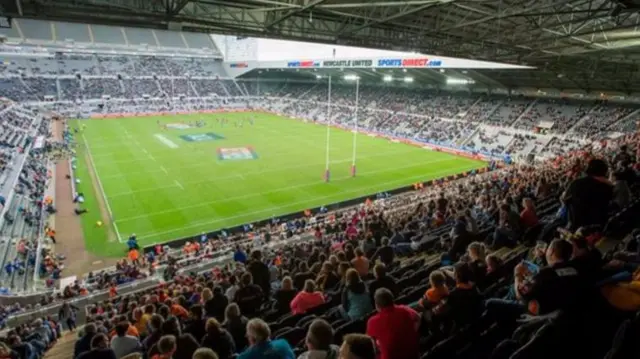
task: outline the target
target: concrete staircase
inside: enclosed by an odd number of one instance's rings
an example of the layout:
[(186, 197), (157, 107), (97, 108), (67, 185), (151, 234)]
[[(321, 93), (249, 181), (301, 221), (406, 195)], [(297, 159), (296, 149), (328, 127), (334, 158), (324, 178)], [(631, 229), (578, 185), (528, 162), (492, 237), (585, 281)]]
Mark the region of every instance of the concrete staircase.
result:
[(66, 359), (73, 358), (74, 348), (76, 342), (78, 338), (78, 334), (77, 331), (73, 333), (66, 331), (54, 346), (49, 351), (44, 354), (44, 359)]

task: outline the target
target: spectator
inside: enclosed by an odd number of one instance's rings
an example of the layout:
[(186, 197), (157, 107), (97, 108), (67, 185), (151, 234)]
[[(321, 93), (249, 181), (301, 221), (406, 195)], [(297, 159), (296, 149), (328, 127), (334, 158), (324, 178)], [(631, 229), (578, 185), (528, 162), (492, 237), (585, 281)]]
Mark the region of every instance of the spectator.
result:
[(205, 347), (213, 350), (220, 359), (227, 359), (232, 357), (236, 351), (235, 343), (230, 333), (224, 329), (218, 321), (214, 318), (207, 319), (206, 328), (206, 334), (202, 339), (201, 345)]
[(69, 302), (65, 301), (60, 308), (58, 318), (66, 323), (68, 328), (72, 332), (74, 332), (76, 325), (76, 314), (79, 309), (74, 305), (70, 304)]
[(251, 259), (247, 265), (247, 269), (252, 276), (254, 283), (261, 288), (264, 296), (269, 297), (271, 289), (270, 273), (269, 268), (262, 260), (262, 252), (258, 250), (251, 253)]
[[(151, 356), (151, 359), (173, 359), (173, 356), (177, 349), (176, 337), (172, 335), (166, 335), (162, 336), (158, 342), (158, 354)], [(176, 357), (176, 359), (181, 357)]]
[(589, 244), (582, 234), (576, 234), (576, 236), (570, 240), (573, 247), (573, 253), (570, 262), (572, 266), (576, 269), (582, 278), (589, 282), (594, 283), (603, 277), (603, 269), (604, 263), (602, 255), (600, 251)]
[(374, 342), (372, 338), (366, 335), (360, 334), (349, 334), (343, 337), (343, 342), (340, 348), (340, 359), (377, 359), (376, 350)]
[(20, 354), (17, 352), (12, 350), (7, 344), (0, 342), (0, 358), (3, 359), (21, 359)]
[(525, 230), (537, 226), (539, 222), (534, 205), (532, 198), (524, 198), (522, 202), (523, 208), (520, 214), (520, 219), (523, 226)]
[(454, 277), (456, 282), (456, 286), (450, 293), (446, 299), (444, 307), (439, 311), (438, 315), (444, 315), (444, 321), (450, 321), (455, 324), (460, 328), (470, 323), (480, 316), (484, 310), (483, 301), (482, 296), (473, 282), (473, 273), (470, 267), (467, 263), (457, 263), (454, 267)]
[(504, 276), (504, 264), (501, 258), (493, 254), (491, 254), (486, 256), (486, 270), (487, 276), (485, 281), (485, 285), (491, 285)]
[(84, 326), (84, 334), (80, 338), (74, 345), (74, 358), (78, 358), (82, 353), (87, 352), (91, 350), (91, 342), (92, 338), (96, 335), (96, 327), (94, 323), (90, 323)]
[(271, 340), (271, 332), (267, 323), (260, 319), (254, 318), (247, 323), (246, 331), (249, 344), (249, 348), (248, 348), (238, 356), (238, 359), (259, 359), (263, 358), (268, 359), (294, 359), (295, 356), (287, 341), (283, 340), (283, 339)]
[(613, 202), (619, 210), (620, 209), (625, 208), (631, 201), (631, 197), (632, 195), (628, 183), (624, 179), (623, 173), (617, 172), (612, 174), (613, 186)]
[(100, 334), (95, 334), (91, 340), (91, 350), (85, 352), (79, 355), (77, 359), (116, 359), (115, 353), (109, 346), (109, 341), (107, 336), (102, 333), (98, 333)]
[(292, 300), (290, 305), (292, 314), (302, 314), (306, 312), (310, 309), (317, 307), (325, 302), (324, 294), (322, 292), (316, 291), (316, 283), (312, 280), (307, 280), (304, 287), (303, 291), (299, 292), (293, 300)]
[(340, 278), (335, 272), (333, 265), (327, 261), (322, 264), (321, 272), (319, 274), (316, 281), (319, 287), (326, 291), (329, 291), (334, 289), (338, 286), (340, 282)]
[(31, 341), (27, 342), (23, 342), (21, 337), (16, 334), (12, 334), (7, 337), (7, 342), (11, 347), (12, 353), (17, 353), (19, 359), (27, 359), (31, 358), (36, 357), (44, 352), (45, 348), (43, 344), (41, 350), (33, 345), (32, 345)]
[(528, 302), (528, 308), (531, 313), (538, 314), (546, 314), (559, 309), (575, 311), (580, 307), (579, 304), (583, 298), (584, 292), (583, 284), (577, 270), (570, 261), (574, 249), (571, 243), (563, 239), (555, 239), (550, 244), (546, 252), (546, 256), (548, 267), (542, 268), (533, 278), (532, 282), (527, 284), (515, 283), (523, 288), (522, 293), (523, 298)]
[(140, 342), (138, 338), (133, 336), (127, 335), (127, 333), (129, 326), (129, 322), (121, 322), (116, 325), (116, 336), (111, 339), (110, 346), (114, 353), (117, 359), (119, 359), (132, 353), (138, 352), (142, 352), (142, 347)]
[(355, 269), (352, 268), (346, 271), (346, 285), (342, 292), (342, 309), (346, 317), (352, 320), (362, 318), (373, 310), (373, 307), (370, 296), (363, 281), (361, 279), (358, 273)]
[(308, 350), (300, 355), (297, 359), (337, 359), (340, 348), (333, 344), (334, 331), (329, 323), (322, 319), (315, 319), (311, 324), (307, 332), (305, 343)]
[(233, 255), (234, 261), (235, 262), (236, 262), (244, 264), (247, 262), (247, 256), (245, 252), (240, 246), (241, 245), (237, 245), (235, 249), (234, 256)]
[(412, 309), (406, 306), (398, 305), (394, 305), (394, 297), (390, 290), (384, 288), (376, 290), (375, 297), (375, 302), (378, 313), (368, 320), (366, 333), (375, 340), (380, 352), (380, 359), (417, 359), (420, 357), (419, 350), (419, 337), (418, 330), (420, 322), (420, 316)]
[(468, 247), (467, 252), (469, 257), (469, 261), (468, 263), (473, 275), (472, 281), (477, 285), (482, 288), (483, 287), (483, 283), (487, 273), (486, 260), (486, 248), (484, 243), (478, 242), (472, 242)]
[(253, 283), (253, 279), (251, 273), (246, 272), (242, 275), (241, 286), (236, 293), (234, 301), (237, 303), (240, 308), (241, 312), (250, 317), (254, 315), (261, 306), (264, 296), (261, 288)]
[(379, 248), (377, 250), (371, 259), (371, 261), (375, 263), (376, 259), (380, 258), (380, 261), (388, 267), (392, 265), (395, 257), (395, 253), (393, 249), (390, 245), (389, 239), (385, 237), (381, 242), (382, 246)]
[(144, 313), (140, 315), (139, 319), (137, 320), (135, 324), (136, 328), (140, 334), (146, 336), (148, 331), (147, 325), (149, 322), (155, 311), (155, 306), (151, 305), (148, 305), (144, 306)]
[(613, 186), (607, 179), (608, 166), (602, 159), (593, 159), (588, 164), (585, 177), (579, 178), (571, 182), (565, 191), (562, 196), (562, 200), (567, 204), (569, 212), (569, 228), (573, 230), (582, 227), (595, 225), (604, 226), (607, 220), (609, 205), (613, 197)]
[(472, 237), (467, 228), (466, 219), (463, 217), (458, 217), (452, 229), (451, 236), (452, 240), (451, 247), (448, 252), (449, 258), (454, 261), (459, 259), (465, 252), (468, 246), (472, 242)]
[(40, 335), (41, 340), (45, 343), (46, 346), (50, 345), (57, 338), (53, 334), (52, 330), (46, 325), (42, 319), (36, 319), (33, 323), (32, 327), (32, 331)]
[(216, 318), (219, 322), (224, 320), (224, 312), (229, 302), (228, 297), (224, 295), (222, 287), (218, 286), (213, 287), (213, 292), (208, 288), (203, 289), (204, 308), (207, 316)]
[(294, 275), (293, 281), (294, 287), (298, 290), (302, 290), (306, 281), (307, 280), (316, 278), (312, 272), (309, 271), (308, 263), (301, 261), (298, 267), (299, 268), (298, 273)]
[(244, 350), (248, 344), (246, 337), (246, 328), (248, 321), (246, 317), (241, 314), (240, 309), (236, 303), (230, 303), (227, 307), (225, 311), (225, 320), (223, 324), (224, 328), (231, 334), (234, 343), (238, 352)]
[(275, 296), (275, 302), (273, 308), (276, 312), (281, 314), (289, 312), (291, 305), (291, 301), (296, 297), (297, 291), (293, 287), (293, 282), (290, 276), (285, 276), (282, 280), (280, 289), (276, 291)]
[(189, 310), (190, 315), (188, 320), (185, 322), (185, 326), (184, 333), (191, 334), (196, 341), (202, 339), (206, 332), (205, 327), (209, 322), (204, 318), (203, 307), (198, 304), (192, 306)]
[(193, 359), (219, 359), (216, 353), (212, 350), (208, 348), (199, 348), (194, 354), (192, 358)]
[(238, 278), (234, 275), (233, 275), (229, 277), (229, 286), (226, 291), (225, 294), (229, 302), (233, 301), (236, 293), (240, 287), (238, 284)]
[(499, 215), (499, 223), (494, 233), (493, 242), (491, 247), (494, 249), (498, 249), (505, 246), (513, 246), (520, 235), (521, 229), (520, 217), (509, 204), (504, 203), (500, 206)]
[(355, 248), (355, 258), (351, 260), (352, 267), (357, 271), (361, 278), (367, 278), (369, 271), (369, 260), (365, 256), (364, 251), (360, 248)]
[(143, 340), (143, 347), (145, 350), (149, 350), (159, 341), (162, 336), (162, 329), (164, 322), (163, 317), (159, 314), (154, 314), (149, 321), (149, 330), (150, 334)]
[(444, 274), (439, 270), (435, 270), (429, 275), (430, 288), (425, 291), (424, 297), (420, 299), (419, 304), (421, 308), (426, 309), (430, 309), (435, 307), (440, 304), (443, 300), (447, 298), (449, 294), (449, 290), (446, 285), (446, 278)]
[(394, 295), (394, 296), (398, 294), (397, 280), (389, 275), (387, 274), (385, 265), (381, 263), (374, 266), (374, 274), (375, 278), (369, 285), (369, 292), (371, 295), (372, 302), (374, 299), (374, 294), (377, 290), (381, 288), (385, 288), (391, 291)]

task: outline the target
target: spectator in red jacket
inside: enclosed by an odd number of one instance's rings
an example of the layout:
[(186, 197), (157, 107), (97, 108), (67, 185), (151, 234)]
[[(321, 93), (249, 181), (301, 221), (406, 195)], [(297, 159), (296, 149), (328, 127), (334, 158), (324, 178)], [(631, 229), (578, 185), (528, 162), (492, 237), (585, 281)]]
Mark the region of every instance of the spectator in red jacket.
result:
[(296, 296), (292, 301), (290, 305), (293, 314), (301, 314), (326, 302), (323, 293), (319, 291), (316, 291), (316, 285), (314, 281), (309, 279), (305, 281), (305, 283), (303, 291), (299, 292)]
[(420, 317), (417, 312), (406, 306), (394, 304), (394, 297), (390, 290), (384, 288), (376, 290), (375, 297), (375, 303), (378, 313), (369, 319), (367, 325), (367, 334), (375, 340), (380, 351), (380, 359), (416, 359), (420, 357), (419, 350), (419, 339), (418, 328), (420, 321)]

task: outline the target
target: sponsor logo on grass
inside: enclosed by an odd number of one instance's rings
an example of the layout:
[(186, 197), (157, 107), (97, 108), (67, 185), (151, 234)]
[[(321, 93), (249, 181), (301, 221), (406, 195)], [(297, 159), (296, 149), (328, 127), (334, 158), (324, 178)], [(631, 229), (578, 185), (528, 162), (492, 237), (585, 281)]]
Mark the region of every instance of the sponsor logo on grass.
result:
[(185, 130), (193, 127), (189, 126), (191, 125), (180, 123), (169, 123), (165, 125), (165, 126), (170, 129), (183, 130)]
[(251, 160), (257, 158), (257, 154), (252, 147), (237, 147), (233, 148), (217, 148), (217, 155), (220, 160)]
[(198, 142), (211, 141), (224, 139), (224, 137), (220, 135), (213, 133), (202, 133), (200, 134), (190, 134), (179, 136), (184, 140), (190, 142)]

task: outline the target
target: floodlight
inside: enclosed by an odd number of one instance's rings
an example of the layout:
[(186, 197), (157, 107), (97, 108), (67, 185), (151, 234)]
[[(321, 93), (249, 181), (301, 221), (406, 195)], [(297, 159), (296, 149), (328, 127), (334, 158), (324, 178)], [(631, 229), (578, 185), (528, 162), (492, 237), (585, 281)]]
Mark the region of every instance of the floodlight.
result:
[(350, 81), (354, 81), (359, 79), (359, 76), (352, 74), (348, 75), (343, 76), (344, 80)]
[(393, 79), (394, 78), (390, 75), (386, 75), (383, 77), (383, 81), (386, 82), (391, 82)]
[(415, 78), (411, 77), (408, 76), (403, 78), (404, 82), (409, 83), (411, 83), (415, 80), (413, 79)]
[(472, 80), (459, 78), (447, 77), (446, 82), (449, 85), (464, 85), (473, 84), (476, 82)]

